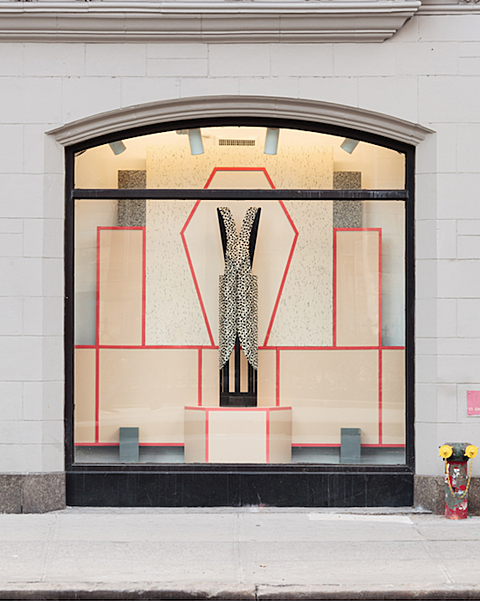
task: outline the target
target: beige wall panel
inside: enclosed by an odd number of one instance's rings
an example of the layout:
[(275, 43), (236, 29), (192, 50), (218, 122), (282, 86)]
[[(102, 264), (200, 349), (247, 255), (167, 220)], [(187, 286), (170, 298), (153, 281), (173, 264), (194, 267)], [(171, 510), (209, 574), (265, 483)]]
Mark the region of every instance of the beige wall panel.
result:
[(240, 354), (240, 392), (248, 392), (248, 362), (245, 355), (242, 350)]
[(101, 345), (142, 345), (142, 304), (143, 282), (143, 232), (139, 230), (126, 230), (103, 230), (99, 231), (100, 243), (100, 285), (99, 328)]
[(239, 410), (229, 410), (227, 411), (209, 411), (209, 463), (266, 463), (266, 412)]
[(100, 440), (107, 442), (118, 442), (118, 427), (123, 426), (139, 427), (140, 442), (182, 443), (184, 434), (184, 406), (198, 404), (198, 350), (184, 349), (176, 350), (154, 349), (105, 349), (100, 351)]
[(378, 410), (361, 405), (352, 410), (348, 404), (329, 405), (325, 404), (318, 408), (292, 408), (292, 444), (296, 445), (303, 444), (340, 444), (341, 440), (340, 433), (340, 428), (361, 428), (361, 444), (378, 444)]
[(185, 423), (184, 427), (185, 439), (185, 463), (205, 462), (205, 422), (206, 412), (199, 410), (190, 410), (185, 407)]
[(296, 245), (268, 343), (273, 346), (332, 346), (333, 286), (333, 231), (332, 202), (288, 201), (285, 205), (299, 233)]
[(269, 412), (270, 416), (270, 463), (291, 463), (292, 427), (292, 414), (291, 410), (272, 410)]
[(337, 285), (336, 318), (336, 341), (338, 346), (378, 346), (379, 333), (379, 233), (375, 231), (337, 231), (336, 281)]
[(117, 200), (80, 200), (76, 199), (75, 204), (75, 260), (74, 267), (75, 289), (75, 345), (96, 345), (96, 302), (97, 280), (97, 226), (117, 226)]
[(257, 384), (258, 390), (257, 403), (259, 407), (270, 407), (276, 405), (276, 350), (258, 350), (258, 365)]
[(202, 405), (213, 407), (219, 406), (219, 352), (215, 349), (202, 349)]
[(74, 384), (74, 393), (75, 411), (74, 420), (75, 430), (74, 437), (75, 443), (95, 442), (95, 404), (96, 366), (96, 349), (75, 349)]
[(293, 443), (340, 443), (340, 427), (357, 427), (362, 429), (362, 443), (378, 443), (378, 352), (374, 350), (331, 351), (313, 350), (298, 350), (296, 351), (282, 351), (280, 358), (280, 400), (282, 406), (292, 406), (292, 433)]
[(382, 425), (383, 443), (388, 444), (405, 444), (405, 354), (404, 350), (383, 350), (382, 372), (383, 376), (382, 381)]
[(234, 356), (235, 355), (231, 354), (228, 361), (229, 381), (229, 392), (234, 392), (235, 390), (235, 365)]

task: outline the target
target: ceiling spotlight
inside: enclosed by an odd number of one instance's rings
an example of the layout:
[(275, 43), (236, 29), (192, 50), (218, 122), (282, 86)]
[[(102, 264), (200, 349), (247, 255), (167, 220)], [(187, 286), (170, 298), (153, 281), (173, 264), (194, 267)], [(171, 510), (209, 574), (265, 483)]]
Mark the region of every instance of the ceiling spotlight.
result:
[(350, 154), (353, 152), (359, 143), (359, 141), (357, 140), (346, 138), (343, 142), (340, 147), (345, 151)]
[(278, 150), (279, 130), (278, 128), (267, 128), (264, 149), (264, 154), (272, 155), (276, 155)]
[(204, 149), (203, 144), (201, 131), (198, 127), (198, 129), (192, 129), (188, 130), (189, 141), (190, 147), (190, 151), (192, 155), (199, 155), (204, 153)]
[(126, 147), (122, 140), (118, 141), (115, 141), (108, 144), (115, 155), (118, 155), (122, 153), (126, 150)]

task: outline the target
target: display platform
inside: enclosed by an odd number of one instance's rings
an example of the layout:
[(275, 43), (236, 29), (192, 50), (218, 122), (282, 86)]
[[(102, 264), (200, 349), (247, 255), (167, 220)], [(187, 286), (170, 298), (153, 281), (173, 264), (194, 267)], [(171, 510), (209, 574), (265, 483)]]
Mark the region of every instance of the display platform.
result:
[(292, 428), (292, 414), (291, 407), (249, 407), (237, 408), (215, 407), (192, 407), (186, 406), (185, 411), (185, 463), (291, 463)]

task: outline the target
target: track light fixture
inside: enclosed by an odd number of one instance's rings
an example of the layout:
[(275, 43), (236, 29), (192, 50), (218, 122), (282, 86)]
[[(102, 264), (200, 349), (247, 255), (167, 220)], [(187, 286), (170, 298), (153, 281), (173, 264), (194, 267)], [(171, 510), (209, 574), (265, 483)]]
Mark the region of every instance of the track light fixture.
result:
[(359, 141), (357, 140), (346, 138), (343, 142), (340, 147), (345, 151), (350, 154), (353, 153), (353, 152), (359, 143)]
[(203, 144), (201, 131), (198, 127), (198, 129), (192, 129), (188, 130), (188, 134), (190, 147), (190, 151), (192, 155), (199, 155), (204, 153), (204, 149)]
[(126, 147), (122, 140), (118, 140), (120, 141), (116, 141), (109, 143), (109, 145), (112, 151), (115, 155), (118, 155), (122, 153), (126, 150)]
[(276, 155), (278, 148), (279, 132), (279, 128), (267, 128), (264, 149), (264, 154), (272, 155)]

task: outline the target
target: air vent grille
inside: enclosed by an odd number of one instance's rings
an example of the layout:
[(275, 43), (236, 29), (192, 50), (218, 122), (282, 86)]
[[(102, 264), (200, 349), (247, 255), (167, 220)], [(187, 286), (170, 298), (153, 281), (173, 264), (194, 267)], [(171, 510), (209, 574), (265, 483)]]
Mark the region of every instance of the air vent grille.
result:
[(255, 139), (219, 139), (218, 142), (219, 146), (255, 146)]

